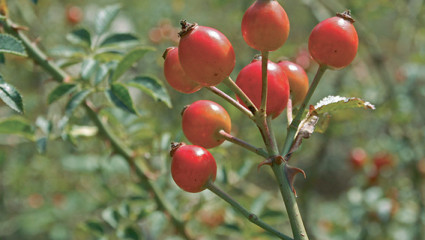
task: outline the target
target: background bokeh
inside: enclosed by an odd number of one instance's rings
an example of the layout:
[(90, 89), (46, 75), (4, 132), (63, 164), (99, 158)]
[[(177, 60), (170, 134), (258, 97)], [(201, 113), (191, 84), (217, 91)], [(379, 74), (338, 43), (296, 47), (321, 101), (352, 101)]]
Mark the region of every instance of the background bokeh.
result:
[[(378, 240), (405, 239), (422, 239), (425, 235), (425, 109), (425, 10), (422, 0), (395, 1), (379, 0), (319, 0), (279, 1), (286, 10), (291, 23), (291, 32), (288, 40), (282, 48), (270, 54), (271, 61), (286, 58), (302, 64), (311, 80), (318, 66), (309, 57), (307, 47), (309, 33), (318, 22), (346, 9), (351, 9), (360, 41), (358, 54), (354, 62), (345, 69), (326, 72), (312, 100), (312, 104), (329, 95), (336, 95), (361, 98), (375, 105), (377, 110), (346, 110), (332, 114), (326, 132), (313, 134), (292, 157), (291, 164), (305, 170), (308, 179), (297, 178), (296, 184), (299, 206), (311, 239), (331, 240), (372, 239)], [(155, 101), (139, 92), (132, 93), (141, 116), (133, 116), (115, 108), (108, 113), (116, 119), (113, 127), (122, 139), (143, 157), (172, 205), (188, 221), (191, 234), (202, 239), (274, 239), (241, 216), (223, 201), (208, 191), (197, 194), (185, 193), (176, 186), (170, 177), (168, 149), (170, 141), (186, 141), (182, 133), (180, 112), (183, 106), (200, 99), (210, 99), (223, 105), (232, 117), (232, 134), (259, 146), (261, 138), (255, 126), (232, 106), (205, 90), (189, 95), (178, 93), (166, 84), (162, 71), (162, 53), (167, 47), (177, 45), (176, 33), (181, 19), (216, 28), (225, 34), (232, 43), (236, 54), (236, 67), (231, 76), (234, 80), (239, 72), (258, 52), (248, 47), (240, 34), (240, 23), (244, 12), (253, 1), (195, 0), (152, 0), (138, 1), (94, 0), (90, 1), (40, 0), (36, 6), (29, 0), (9, 1), (10, 18), (28, 28), (27, 35), (32, 39), (38, 39), (39, 46), (48, 53), (56, 47), (68, 44), (65, 37), (71, 30), (81, 27), (92, 29), (97, 12), (106, 5), (119, 3), (123, 6), (111, 30), (135, 33), (145, 45), (156, 47), (156, 51), (147, 54), (128, 74), (142, 73), (159, 77), (167, 88), (173, 107)], [(122, 158), (111, 153), (110, 145), (91, 133), (92, 125), (82, 111), (77, 111), (71, 130), (74, 138), (49, 138), (46, 152), (40, 155), (35, 144), (20, 136), (0, 134), (0, 239), (179, 239), (166, 215), (157, 209), (151, 195), (135, 182)], [(210, 150), (217, 161), (219, 170), (216, 183), (253, 212), (283, 232), (291, 235), (288, 219), (271, 169), (264, 167), (257, 171), (259, 157), (237, 146), (226, 143)], [(24, 98), (25, 114), (21, 116), (39, 126), (48, 120), (57, 125), (66, 102), (59, 102), (48, 106), (46, 96), (56, 85), (42, 69), (29, 60), (7, 55), (5, 64), (0, 65), (0, 73), (20, 91)], [(285, 113), (272, 122), (279, 143), (283, 144), (287, 124)], [(66, 10), (73, 5), (83, 10), (84, 20), (75, 25), (66, 20)], [(361, 148), (367, 156), (363, 168), (356, 168), (352, 163), (353, 150)], [(18, 115), (0, 102), (0, 119)], [(226, 92), (230, 93), (224, 86), (218, 85)]]

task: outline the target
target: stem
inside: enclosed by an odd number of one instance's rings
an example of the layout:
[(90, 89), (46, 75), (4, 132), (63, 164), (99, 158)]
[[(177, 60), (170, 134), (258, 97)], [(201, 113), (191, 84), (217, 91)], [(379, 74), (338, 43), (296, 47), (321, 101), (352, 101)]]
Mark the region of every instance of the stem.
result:
[(207, 89), (217, 95), (221, 97), (230, 103), (251, 119), (253, 119), (254, 116), (252, 112), (245, 107), (233, 98), (223, 92), (219, 89), (215, 87), (204, 87)]
[(223, 82), (226, 86), (230, 88), (230, 90), (234, 92), (245, 104), (250, 111), (254, 114), (259, 110), (257, 108), (249, 98), (230, 77), (229, 77), (224, 80), (223, 81)]
[[(178, 232), (186, 239), (192, 239), (186, 231), (185, 222), (178, 218), (172, 207), (167, 202), (161, 190), (156, 186), (154, 182), (147, 177), (145, 173), (147, 169), (145, 167), (141, 170), (140, 166), (136, 165), (132, 150), (123, 144), (101, 120), (95, 111), (86, 103), (84, 105), (88, 115), (101, 132), (111, 143), (115, 151), (119, 154), (124, 157), (129, 166), (134, 170), (137, 175), (154, 195), (155, 200), (160, 208), (169, 214)], [(67, 82), (71, 77), (54, 63), (48, 60), (48, 57), (34, 44), (16, 27), (17, 25), (7, 18), (6, 20), (2, 21), (5, 31), (19, 39), (24, 45), (28, 54), (28, 56), (49, 73), (53, 78), (55, 80), (59, 82)]]
[(309, 101), (315, 90), (327, 68), (328, 67), (324, 65), (320, 65), (318, 69), (311, 85), (306, 96), (295, 117), (288, 128), (288, 132), (285, 141), (284, 146), (282, 152), (282, 156), (285, 156), (288, 152), (294, 140), (295, 135), (298, 129), (298, 125), (300, 124), (302, 116)]
[(269, 52), (267, 51), (263, 51), (261, 52), (262, 58), (261, 57), (262, 65), (262, 86), (261, 105), (260, 110), (261, 114), (266, 114), (267, 104), (268, 83), (267, 73), (268, 73), (267, 69), (268, 65), (268, 58)]
[(185, 223), (180, 219), (175, 212), (172, 207), (165, 198), (161, 190), (157, 186), (154, 181), (148, 178), (145, 173), (147, 171), (146, 167), (142, 167), (136, 164), (134, 156), (133, 151), (124, 144), (116, 137), (106, 124), (104, 124), (95, 111), (90, 107), (88, 103), (83, 104), (83, 105), (88, 115), (93, 122), (98, 128), (100, 132), (104, 137), (110, 141), (112, 146), (117, 154), (121, 155), (126, 161), (129, 166), (134, 170), (136, 174), (144, 184), (146, 184), (147, 188), (154, 193), (154, 197), (159, 207), (170, 215), (172, 221), (181, 235), (187, 239), (192, 239), (188, 234), (185, 227)]
[(293, 239), (289, 237), (278, 231), (260, 219), (254, 214), (250, 212), (230, 196), (226, 193), (224, 192), (210, 181), (207, 184), (207, 188), (221, 198), (227, 202), (243, 215), (250, 221), (260, 227), (269, 232), (273, 234), (281, 239), (288, 240), (293, 240)]
[(228, 133), (223, 130), (220, 130), (219, 133), (224, 139), (228, 141), (238, 145), (259, 155), (267, 159), (269, 156), (267, 152), (260, 148), (258, 148)]
[(69, 80), (70, 76), (55, 64), (49, 60), (47, 56), (26, 36), (20, 31), (17, 24), (13, 23), (10, 19), (7, 19), (3, 21), (2, 20), (4, 31), (14, 36), (20, 40), (25, 47), (27, 52), (28, 56), (41, 66), (53, 77), (53, 79), (59, 82), (65, 82)]

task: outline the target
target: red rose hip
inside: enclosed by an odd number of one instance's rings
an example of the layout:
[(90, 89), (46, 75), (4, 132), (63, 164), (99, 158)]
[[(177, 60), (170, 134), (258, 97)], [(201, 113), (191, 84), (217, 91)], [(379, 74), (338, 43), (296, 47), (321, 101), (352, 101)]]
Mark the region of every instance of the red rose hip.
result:
[(193, 144), (201, 146), (205, 148), (211, 148), (220, 145), (224, 140), (219, 133), (220, 129), (230, 134), (231, 129), (231, 118), (224, 108), (215, 102), (207, 100), (200, 100), (191, 104), (184, 110), (182, 118), (182, 129), (187, 139)]
[(235, 54), (231, 44), (224, 34), (213, 28), (187, 23), (186, 21), (182, 21), (182, 30), (179, 34), (181, 38), (179, 44), (179, 57), (181, 65), (185, 73), (193, 80), (204, 86), (214, 86), (218, 84), (223, 80), (228, 77), (233, 70), (235, 65)]
[(180, 144), (173, 146), (171, 153), (172, 157), (171, 170), (172, 178), (179, 187), (185, 191), (195, 193), (203, 191), (206, 187), (207, 181), (215, 181), (217, 169), (216, 162), (214, 158), (209, 151), (199, 146), (191, 145)]
[(312, 57), (321, 65), (325, 65), (333, 69), (339, 69), (345, 67), (351, 63), (356, 56), (358, 45), (358, 35), (353, 25), (354, 21), (351, 17), (350, 12), (347, 11), (334, 17), (329, 18), (316, 25), (312, 31), (309, 38), (309, 50)]
[[(266, 114), (275, 118), (286, 108), (289, 97), (289, 91), (290, 89), (288, 80), (286, 75), (280, 66), (268, 60), (267, 74), (268, 72), (268, 88)], [(254, 60), (241, 70), (236, 80), (236, 83), (251, 100), (258, 109), (261, 105), (262, 83), (262, 63), (258, 60)], [(246, 107), (243, 101), (238, 96), (237, 98), (239, 102)]]
[(192, 93), (197, 91), (202, 88), (198, 83), (189, 78), (183, 70), (180, 63), (178, 55), (178, 47), (170, 47), (165, 50), (163, 57), (164, 57), (164, 63), (164, 74), (167, 81), (174, 89), (180, 92), (185, 93)]
[(288, 37), (290, 28), (289, 20), (285, 11), (279, 3), (275, 0), (257, 0), (247, 9), (243, 17), (241, 27), (243, 38), (250, 47), (260, 51), (273, 51), (281, 47), (286, 41)]
[(290, 92), (292, 96), (292, 102), (293, 106), (295, 106), (301, 104), (305, 97), (308, 91), (309, 86), (309, 82), (307, 74), (301, 66), (295, 63), (288, 61), (281, 61), (277, 63), (283, 70), (285, 73), (288, 79), (290, 87)]

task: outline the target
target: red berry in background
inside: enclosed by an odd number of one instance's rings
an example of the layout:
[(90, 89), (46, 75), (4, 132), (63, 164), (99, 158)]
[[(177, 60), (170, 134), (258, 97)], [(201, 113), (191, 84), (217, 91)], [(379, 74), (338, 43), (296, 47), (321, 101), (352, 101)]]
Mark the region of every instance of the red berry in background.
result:
[(260, 51), (273, 51), (281, 47), (286, 41), (288, 37), (290, 28), (289, 20), (285, 11), (279, 3), (275, 0), (256, 0), (246, 11), (243, 17), (241, 26), (243, 38), (250, 47)]
[(182, 68), (190, 78), (204, 86), (214, 86), (218, 84), (223, 80), (228, 77), (233, 70), (235, 65), (235, 54), (231, 44), (224, 34), (213, 28), (188, 23), (185, 21), (181, 21), (182, 30), (179, 34), (181, 38), (179, 44), (179, 57)]
[(183, 93), (192, 93), (197, 91), (202, 88), (199, 84), (188, 77), (183, 70), (180, 63), (178, 53), (178, 47), (171, 47), (166, 49), (163, 56), (165, 60), (164, 63), (164, 74), (168, 83), (176, 90)]
[(80, 8), (76, 6), (71, 6), (66, 9), (66, 16), (67, 20), (69, 23), (74, 25), (77, 24), (82, 21), (83, 17), (83, 13), (81, 9), (82, 8)]
[(309, 86), (309, 82), (308, 77), (306, 73), (302, 67), (295, 63), (288, 61), (281, 61), (277, 63), (282, 68), (286, 75), (288, 79), (290, 87), (290, 92), (292, 96), (292, 104), (293, 106), (301, 104), (305, 97), (308, 91)]
[(205, 148), (211, 148), (220, 145), (224, 140), (219, 133), (220, 129), (230, 134), (231, 129), (231, 118), (224, 108), (215, 102), (207, 100), (200, 100), (191, 104), (184, 110), (182, 120), (182, 127), (184, 134), (189, 141), (193, 144), (201, 146)]
[(350, 153), (350, 162), (355, 169), (359, 169), (363, 167), (366, 162), (367, 158), (367, 154), (364, 149), (360, 148), (354, 148)]
[(393, 156), (389, 153), (385, 152), (380, 152), (376, 154), (375, 154), (373, 158), (373, 162), (377, 170), (379, 171), (383, 168), (392, 166), (394, 162)]
[(174, 146), (171, 152), (172, 157), (171, 170), (172, 178), (179, 187), (185, 191), (195, 193), (203, 191), (206, 187), (208, 181), (215, 181), (217, 169), (216, 163), (214, 158), (209, 151), (199, 146), (191, 145), (179, 144)]
[[(268, 72), (268, 88), (266, 114), (275, 118), (286, 108), (289, 97), (289, 83), (286, 75), (281, 67), (275, 63), (268, 61), (267, 74)], [(261, 105), (262, 83), (262, 63), (258, 60), (254, 60), (241, 70), (236, 80), (236, 83), (252, 101), (258, 109)], [(239, 102), (246, 107), (246, 104), (237, 97)]]
[(325, 65), (331, 68), (336, 69), (342, 68), (350, 64), (356, 56), (358, 45), (358, 35), (353, 25), (354, 21), (351, 17), (349, 10), (343, 13), (325, 20), (316, 25), (312, 31), (309, 38), (309, 50), (312, 57), (321, 65)]

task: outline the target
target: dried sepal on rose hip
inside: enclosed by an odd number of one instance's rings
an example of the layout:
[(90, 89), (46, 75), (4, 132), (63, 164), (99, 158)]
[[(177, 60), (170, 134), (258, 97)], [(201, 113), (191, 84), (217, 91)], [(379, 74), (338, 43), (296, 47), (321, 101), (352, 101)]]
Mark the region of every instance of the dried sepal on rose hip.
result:
[[(286, 108), (289, 97), (289, 93), (290, 89), (288, 80), (286, 75), (281, 67), (269, 60), (267, 65), (268, 83), (266, 114), (275, 118)], [(236, 79), (236, 83), (251, 100), (258, 109), (261, 105), (262, 83), (262, 64), (260, 59), (254, 59), (253, 61), (242, 69)], [(237, 96), (237, 100), (243, 105), (246, 106), (244, 102)]]
[(199, 100), (186, 107), (182, 113), (182, 127), (184, 134), (189, 141), (193, 144), (201, 146), (205, 148), (212, 148), (221, 144), (225, 140), (219, 133), (220, 129), (230, 134), (231, 129), (231, 118), (225, 109), (220, 105), (212, 101), (206, 100)]
[(318, 62), (321, 65), (326, 66), (332, 69), (338, 69), (343, 68), (350, 64), (354, 59), (356, 55), (358, 47), (358, 36), (355, 28), (353, 24), (354, 20), (351, 16), (350, 11), (345, 11), (344, 13), (340, 13), (333, 17), (324, 20), (315, 26), (310, 35), (309, 40), (309, 51), (314, 60)]
[(199, 83), (193, 81), (190, 77), (186, 75), (181, 66), (178, 54), (178, 47), (170, 47), (165, 50), (163, 56), (164, 60), (164, 74), (167, 81), (171, 87), (180, 92), (185, 93), (192, 93), (197, 91), (202, 88)]
[(281, 47), (286, 41), (289, 35), (290, 27), (288, 16), (282, 6), (275, 0), (256, 0), (246, 11), (243, 17), (241, 27), (243, 38), (250, 47), (260, 51), (274, 51)]
[(183, 143), (176, 144), (172, 142), (172, 147), (170, 154), (172, 157), (171, 170), (172, 178), (179, 187), (185, 191), (195, 193), (203, 191), (206, 187), (209, 181), (214, 182), (216, 177), (217, 167), (215, 159), (209, 151), (199, 146), (193, 145), (187, 145)]
[(292, 97), (292, 105), (295, 106), (301, 104), (305, 97), (308, 91), (309, 87), (309, 82), (308, 77), (304, 69), (299, 65), (290, 61), (279, 61), (277, 64), (282, 68), (286, 75), (288, 79), (290, 87), (290, 93)]
[(228, 77), (233, 70), (235, 65), (235, 55), (234, 50), (230, 42), (225, 35), (216, 29), (204, 26), (200, 26), (196, 24), (192, 24), (185, 21), (181, 21), (182, 31), (178, 34), (180, 35), (179, 50), (179, 57), (181, 65), (185, 73), (193, 80), (204, 86), (215, 86)]

